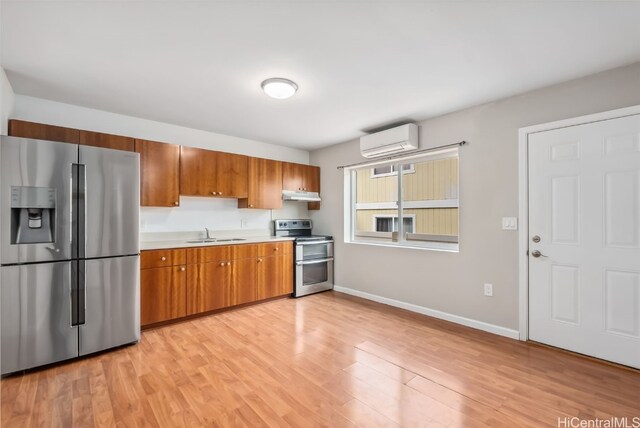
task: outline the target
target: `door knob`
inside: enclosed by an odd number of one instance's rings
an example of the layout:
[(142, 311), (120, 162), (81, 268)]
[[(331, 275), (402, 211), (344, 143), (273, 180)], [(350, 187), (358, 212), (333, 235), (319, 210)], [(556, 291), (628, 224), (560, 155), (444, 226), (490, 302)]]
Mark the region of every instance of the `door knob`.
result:
[(531, 253), (534, 258), (544, 257), (548, 257), (547, 256), (542, 254), (540, 251), (536, 250), (535, 250)]

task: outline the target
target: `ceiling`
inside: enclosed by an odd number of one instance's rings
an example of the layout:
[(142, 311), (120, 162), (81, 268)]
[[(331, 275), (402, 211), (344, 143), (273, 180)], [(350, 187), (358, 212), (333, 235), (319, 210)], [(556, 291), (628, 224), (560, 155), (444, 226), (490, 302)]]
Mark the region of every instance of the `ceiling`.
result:
[[(303, 149), (312, 149), (359, 137), (364, 131), (400, 121), (419, 120), (640, 60), (640, 2), (508, 1), (306, 1), (1, 1), (2, 64), (16, 93)], [(260, 89), (261, 80), (271, 77), (286, 77), (297, 82), (300, 91), (289, 100), (269, 99)]]

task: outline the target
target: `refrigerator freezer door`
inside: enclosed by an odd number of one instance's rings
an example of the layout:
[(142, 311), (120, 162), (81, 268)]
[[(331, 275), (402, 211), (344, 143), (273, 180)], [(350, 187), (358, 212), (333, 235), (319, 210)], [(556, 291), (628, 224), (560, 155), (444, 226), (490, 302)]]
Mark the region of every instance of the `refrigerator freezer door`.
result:
[[(140, 337), (139, 270), (139, 256), (133, 256), (85, 260), (85, 271), (80, 273), (80, 286), (85, 285), (84, 293), (86, 302), (85, 324), (79, 326), (79, 342), (80, 356), (117, 346), (138, 341)], [(79, 261), (81, 267), (84, 261)]]
[(48, 263), (0, 267), (0, 307), (1, 329), (1, 371), (3, 375), (9, 373), (72, 358), (78, 356), (78, 329), (71, 326), (71, 302), (72, 262)]
[[(14, 264), (18, 263), (68, 260), (72, 258), (71, 245), (71, 165), (77, 162), (79, 146), (70, 144), (2, 136), (0, 143), (0, 264)], [(26, 232), (33, 232), (35, 239), (26, 239), (21, 242), (36, 241), (45, 241), (41, 228), (52, 226), (51, 236), (53, 242), (35, 243), (15, 243), (19, 227)], [(52, 204), (43, 205), (45, 201)], [(17, 222), (25, 223), (18, 226)], [(29, 209), (30, 205), (36, 209)]]
[(138, 236), (139, 226), (139, 154), (130, 152), (86, 146), (79, 146), (79, 163), (85, 165), (86, 183), (86, 206), (84, 227), (78, 227), (81, 232), (79, 254), (79, 258), (95, 258), (139, 254), (139, 240)]

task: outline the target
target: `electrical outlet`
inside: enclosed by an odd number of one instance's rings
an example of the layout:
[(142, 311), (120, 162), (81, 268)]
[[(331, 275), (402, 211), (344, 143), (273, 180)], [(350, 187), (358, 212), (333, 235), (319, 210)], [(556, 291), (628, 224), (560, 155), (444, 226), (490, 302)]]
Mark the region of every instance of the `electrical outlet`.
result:
[(505, 230), (517, 230), (518, 228), (518, 224), (517, 217), (503, 217), (502, 220), (502, 229)]
[(484, 286), (484, 294), (485, 296), (492, 297), (493, 295), (493, 285), (488, 283), (485, 283)]
[(242, 219), (241, 220), (241, 228), (244, 229), (248, 227), (248, 219), (244, 218)]

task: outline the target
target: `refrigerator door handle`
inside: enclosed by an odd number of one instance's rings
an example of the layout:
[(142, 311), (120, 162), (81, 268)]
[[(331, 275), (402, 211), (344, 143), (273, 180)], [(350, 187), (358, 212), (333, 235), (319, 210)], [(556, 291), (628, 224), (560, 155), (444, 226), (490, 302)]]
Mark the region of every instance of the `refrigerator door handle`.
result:
[(71, 164), (70, 191), (71, 189), (70, 210), (71, 254), (72, 258), (78, 258), (78, 208), (77, 204), (78, 188), (78, 169), (79, 165), (74, 163), (75, 164)]
[(78, 276), (77, 261), (73, 261), (69, 263), (71, 286), (71, 303), (70, 307), (71, 317), (71, 327), (74, 327), (78, 325)]
[(77, 325), (84, 325), (86, 321), (86, 269), (85, 260), (79, 260), (78, 263), (78, 323)]
[(78, 164), (78, 176), (77, 203), (78, 221), (77, 225), (78, 233), (77, 237), (78, 239), (78, 258), (86, 258), (86, 235), (87, 213), (87, 202), (86, 193), (87, 189), (86, 184), (86, 166), (83, 164)]

